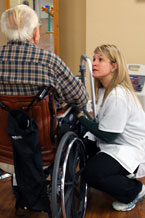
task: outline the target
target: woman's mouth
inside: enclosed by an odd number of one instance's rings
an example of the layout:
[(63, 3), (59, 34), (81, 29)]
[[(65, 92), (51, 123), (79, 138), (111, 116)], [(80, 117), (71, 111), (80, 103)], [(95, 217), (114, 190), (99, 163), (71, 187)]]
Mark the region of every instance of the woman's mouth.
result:
[(91, 71), (96, 72), (98, 71), (98, 69), (94, 69)]

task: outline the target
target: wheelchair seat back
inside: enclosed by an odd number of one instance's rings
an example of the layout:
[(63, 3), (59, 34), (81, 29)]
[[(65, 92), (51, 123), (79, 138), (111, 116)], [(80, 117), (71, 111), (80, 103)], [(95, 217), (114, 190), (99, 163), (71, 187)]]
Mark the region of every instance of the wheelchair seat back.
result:
[[(52, 92), (51, 92), (46, 96), (45, 96), (43, 100), (35, 102), (28, 112), (28, 114), (34, 118), (37, 124), (39, 132), (39, 138), (41, 146), (42, 157), (43, 161), (43, 166), (49, 166), (54, 160), (55, 155), (58, 142), (57, 137), (57, 128), (55, 104), (54, 97)], [(0, 108), (0, 162), (13, 165), (13, 154), (12, 143), (8, 135), (8, 112)], [(10, 109), (14, 110), (15, 109), (26, 109), (34, 97), (35, 96), (18, 96), (0, 95), (0, 101), (4, 104)]]

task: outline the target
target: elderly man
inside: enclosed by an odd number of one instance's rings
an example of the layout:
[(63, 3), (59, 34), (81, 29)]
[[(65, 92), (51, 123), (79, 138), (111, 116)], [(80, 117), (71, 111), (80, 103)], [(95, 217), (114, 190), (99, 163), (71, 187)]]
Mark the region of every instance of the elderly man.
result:
[[(23, 96), (36, 95), (42, 86), (52, 87), (57, 101), (61, 102), (65, 102), (79, 110), (87, 104), (88, 96), (84, 86), (79, 79), (75, 77), (63, 61), (55, 54), (37, 47), (40, 38), (39, 29), (39, 22), (38, 17), (34, 10), (28, 6), (23, 4), (24, 5), (19, 5), (4, 12), (1, 17), (1, 27), (2, 31), (8, 39), (8, 43), (0, 48), (0, 94), (6, 95)], [(17, 192), (21, 195), (19, 196), (15, 206), (22, 208), (26, 205), (29, 205), (32, 210), (34, 209), (48, 211), (50, 216), (50, 211), (44, 185), (46, 183), (41, 176), (35, 180), (35, 174), (37, 177), (36, 169), (39, 169), (38, 164), (33, 172), (33, 178), (31, 169), (34, 168), (34, 164), (36, 159), (35, 157), (31, 163), (30, 159), (30, 155), (28, 154), (24, 162), (30, 162), (29, 167), (23, 168), (23, 178), (24, 172), (31, 177), (31, 181), (35, 181), (35, 184), (29, 187), (39, 187), (31, 190), (31, 196), (29, 195), (30, 189), (25, 182), (17, 187), (23, 187), (28, 188), (29, 190), (24, 192), (24, 188)], [(39, 206), (36, 202), (36, 199), (41, 201)], [(4, 165), (0, 163), (0, 167), (4, 169)], [(30, 205), (26, 203), (29, 198)], [(16, 181), (22, 181), (22, 177)], [(44, 202), (48, 203), (42, 207), (42, 206)], [(33, 164), (30, 170), (29, 169), (33, 161)], [(24, 199), (27, 199), (24, 204)], [(37, 155), (37, 161), (39, 156)], [(10, 172), (12, 170), (6, 170)], [(37, 149), (39, 154), (39, 149)]]
[[(39, 22), (38, 17), (36, 13), (33, 9), (26, 5), (18, 5), (15, 7), (7, 10), (2, 14), (1, 19), (1, 29), (2, 31), (8, 39), (8, 43), (0, 48), (0, 94), (8, 95), (23, 96), (36, 95), (41, 87), (44, 86), (53, 87), (56, 99), (60, 103), (65, 102), (70, 105), (74, 107), (78, 110), (85, 106), (88, 100), (88, 95), (86, 91), (84, 86), (79, 79), (74, 76), (70, 70), (62, 60), (55, 54), (47, 50), (44, 50), (37, 47), (40, 38), (39, 29)], [(10, 167), (0, 163), (0, 168), (12, 172), (12, 170)]]
[(38, 48), (37, 45), (39, 42), (40, 37), (39, 30), (39, 22), (38, 17), (35, 11), (26, 5), (18, 5), (15, 7), (7, 10), (2, 14), (1, 19), (1, 29), (2, 31), (8, 39), (8, 43), (0, 48), (0, 94), (13, 95), (34, 95), (38, 92), (39, 88), (44, 85), (53, 87), (55, 91), (57, 99), (65, 102), (79, 109), (86, 105), (88, 98), (85, 88), (79, 79), (77, 79), (63, 61), (55, 54), (49, 51)]

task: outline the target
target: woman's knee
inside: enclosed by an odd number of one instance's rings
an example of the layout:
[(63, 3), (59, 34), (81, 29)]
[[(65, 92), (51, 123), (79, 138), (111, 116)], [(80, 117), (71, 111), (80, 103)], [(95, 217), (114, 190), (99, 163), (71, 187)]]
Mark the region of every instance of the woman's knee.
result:
[(93, 166), (90, 162), (90, 160), (86, 165), (82, 173), (82, 175), (86, 182), (90, 185), (93, 183), (100, 184), (101, 180), (103, 180), (105, 177), (104, 171), (101, 170), (101, 168), (98, 168), (100, 167), (93, 164)]

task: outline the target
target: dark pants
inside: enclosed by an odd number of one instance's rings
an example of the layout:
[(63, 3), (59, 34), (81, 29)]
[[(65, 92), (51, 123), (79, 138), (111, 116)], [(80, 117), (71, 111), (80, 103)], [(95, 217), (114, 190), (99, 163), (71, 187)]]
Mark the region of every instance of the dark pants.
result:
[(89, 159), (83, 172), (83, 176), (86, 181), (88, 185), (94, 188), (105, 192), (110, 194), (111, 195), (117, 200), (124, 203), (128, 203), (134, 200), (138, 193), (141, 191), (142, 187), (142, 183), (139, 181), (135, 179), (130, 179), (126, 176), (130, 173), (124, 169), (115, 159), (105, 153), (101, 152)]

